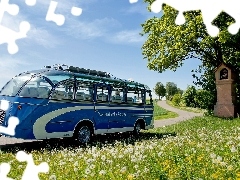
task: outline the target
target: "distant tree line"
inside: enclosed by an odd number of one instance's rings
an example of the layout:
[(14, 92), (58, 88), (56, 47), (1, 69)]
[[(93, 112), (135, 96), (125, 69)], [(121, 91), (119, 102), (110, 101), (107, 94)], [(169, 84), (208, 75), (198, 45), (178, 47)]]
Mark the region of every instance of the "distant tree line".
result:
[(166, 97), (167, 100), (172, 100), (173, 96), (178, 93), (182, 95), (184, 91), (179, 88), (178, 88), (176, 84), (172, 82), (167, 82), (165, 87), (161, 82), (157, 82), (154, 89), (156, 95), (158, 95), (160, 101), (163, 97)]
[(161, 82), (157, 82), (155, 87), (154, 90), (160, 101), (165, 96), (167, 101), (168, 100), (172, 102), (174, 106), (182, 106), (198, 108), (209, 110), (213, 110), (215, 102), (216, 102), (216, 97), (209, 91), (202, 89), (196, 89), (196, 87), (191, 85), (189, 85), (185, 91), (184, 91), (179, 88), (178, 88), (176, 84), (172, 82), (167, 82), (165, 87)]

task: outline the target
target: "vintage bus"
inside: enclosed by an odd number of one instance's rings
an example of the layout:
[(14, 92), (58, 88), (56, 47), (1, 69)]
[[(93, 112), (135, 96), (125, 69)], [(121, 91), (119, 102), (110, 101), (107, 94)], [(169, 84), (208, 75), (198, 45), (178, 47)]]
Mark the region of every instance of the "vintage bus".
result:
[(80, 143), (89, 143), (95, 134), (101, 134), (123, 132), (133, 132), (138, 135), (141, 129), (149, 129), (154, 127), (153, 120), (153, 104), (151, 91), (146, 85), (132, 81), (117, 78), (112, 75), (105, 72), (64, 65), (55, 65), (53, 66), (46, 66), (43, 69), (25, 72), (18, 75), (11, 79), (0, 91), (0, 100), (7, 100), (10, 104), (9, 109), (2, 112), (0, 122), (2, 126), (7, 127), (9, 117), (13, 116), (19, 118), (19, 123), (16, 127), (14, 136), (3, 134), (5, 136), (26, 139), (37, 139), (41, 140), (55, 138), (73, 138)]

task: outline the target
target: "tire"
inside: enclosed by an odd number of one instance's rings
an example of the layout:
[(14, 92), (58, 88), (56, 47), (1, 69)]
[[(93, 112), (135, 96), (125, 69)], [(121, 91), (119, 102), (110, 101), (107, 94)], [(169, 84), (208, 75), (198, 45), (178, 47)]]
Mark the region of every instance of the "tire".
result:
[(141, 129), (141, 125), (140, 121), (137, 121), (135, 124), (133, 132), (135, 136), (139, 136), (140, 134)]
[(86, 125), (82, 125), (82, 127), (81, 125), (77, 132), (76, 138), (78, 142), (78, 143), (83, 144), (89, 144), (91, 142), (92, 138), (92, 131), (90, 127)]

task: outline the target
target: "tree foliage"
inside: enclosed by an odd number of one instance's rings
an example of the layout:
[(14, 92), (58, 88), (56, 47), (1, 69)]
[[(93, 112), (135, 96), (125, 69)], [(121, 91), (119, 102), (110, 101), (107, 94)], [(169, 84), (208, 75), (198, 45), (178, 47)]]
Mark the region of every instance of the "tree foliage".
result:
[(196, 95), (194, 99), (196, 106), (197, 107), (203, 109), (213, 109), (214, 107), (215, 102), (215, 98), (211, 92), (206, 90), (200, 89), (198, 91), (197, 89)]
[(154, 89), (155, 93), (155, 94), (159, 96), (159, 101), (161, 98), (162, 97), (166, 95), (166, 89), (164, 85), (160, 82), (157, 82)]
[(195, 100), (196, 94), (197, 96), (197, 91), (195, 87), (196, 86), (188, 86), (186, 90), (183, 95), (183, 99), (184, 103), (187, 107), (195, 107), (193, 108), (197, 107)]
[[(142, 53), (144, 57), (148, 62), (148, 68), (155, 71), (162, 72), (168, 69), (174, 71), (183, 65), (184, 60), (191, 58), (196, 58), (201, 60), (202, 64), (192, 71), (195, 79), (195, 84), (202, 86), (202, 88), (211, 92), (216, 96), (216, 92), (214, 70), (220, 63), (224, 62), (234, 67), (238, 74), (240, 71), (240, 34), (239, 32), (235, 35), (230, 34), (227, 29), (229, 25), (233, 23), (234, 19), (227, 14), (223, 12), (213, 21), (213, 24), (217, 26), (220, 30), (219, 36), (213, 38), (207, 33), (206, 28), (202, 20), (202, 16), (200, 11), (191, 11), (184, 14), (187, 22), (183, 25), (179, 26), (174, 23), (177, 16), (178, 11), (167, 5), (163, 5), (163, 10), (164, 14), (160, 17), (155, 16), (145, 21), (142, 25), (143, 30), (142, 35), (147, 35), (147, 39), (142, 47)], [(150, 5), (154, 0), (143, 0), (149, 4), (148, 8), (150, 12)], [(238, 84), (236, 88), (240, 89), (240, 85), (239, 80), (237, 80)]]
[(167, 93), (166, 99), (171, 100), (174, 95), (178, 93), (178, 89), (176, 84), (173, 82), (167, 82), (166, 85), (166, 95)]
[(184, 91), (182, 89), (178, 88), (177, 87), (178, 94), (182, 95)]
[(180, 93), (177, 93), (176, 95), (175, 93), (172, 99), (172, 101), (173, 105), (178, 106), (180, 106), (181, 100), (182, 97)]

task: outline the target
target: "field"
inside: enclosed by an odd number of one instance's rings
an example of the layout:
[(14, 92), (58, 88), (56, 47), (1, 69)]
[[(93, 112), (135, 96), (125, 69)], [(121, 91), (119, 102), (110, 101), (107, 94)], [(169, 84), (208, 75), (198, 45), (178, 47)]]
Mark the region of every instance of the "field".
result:
[(178, 115), (177, 113), (166, 110), (157, 105), (157, 104), (154, 100), (154, 120), (159, 120), (171, 118), (177, 117)]
[(130, 134), (117, 135), (96, 137), (92, 145), (85, 147), (79, 147), (74, 145), (70, 145), (69, 141), (53, 142), (49, 144), (37, 142), (22, 146), (10, 147), (1, 151), (1, 162), (11, 162), (12, 169), (8, 176), (20, 180), (21, 175), (27, 163), (19, 163), (15, 158), (16, 151), (24, 149), (32, 153), (36, 164), (45, 161), (50, 165), (50, 172), (47, 174), (40, 174), (40, 179), (56, 179), (60, 180), (73, 179), (106, 180), (110, 179), (117, 180), (137, 179), (141, 180), (168, 179), (194, 179), (198, 180), (205, 179), (232, 180), (240, 179), (240, 119), (228, 120), (224, 120), (212, 117), (199, 117), (192, 120), (186, 121), (179, 124), (147, 131), (142, 133), (139, 138), (135, 138)]

